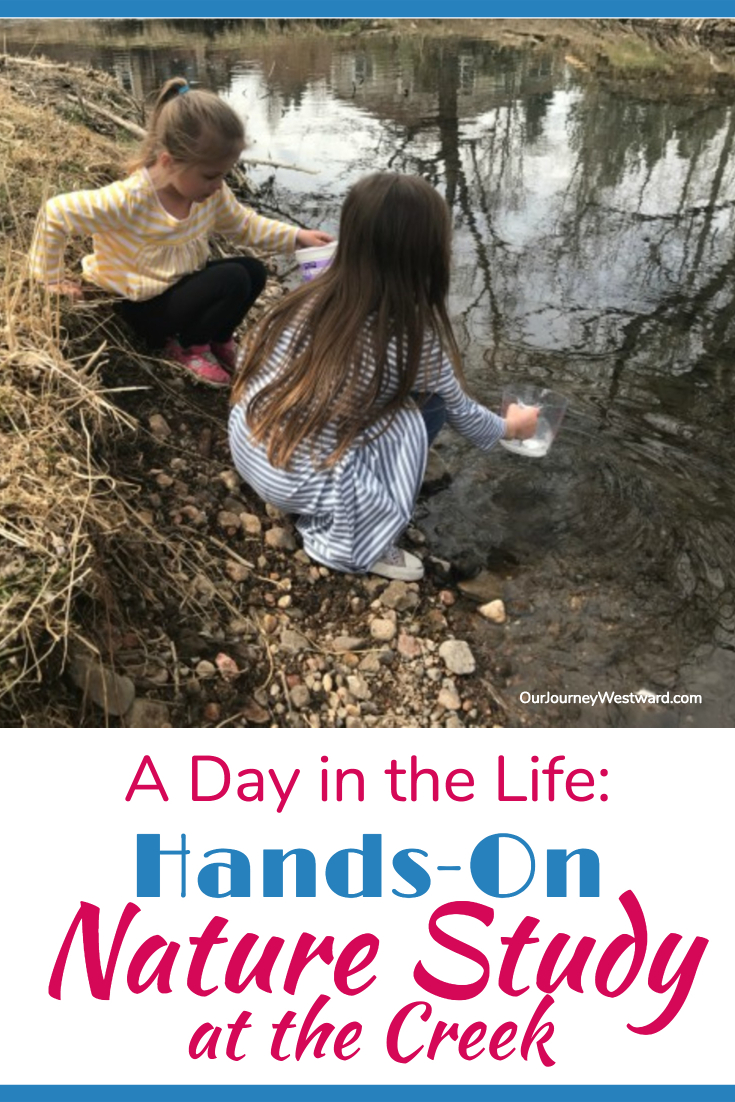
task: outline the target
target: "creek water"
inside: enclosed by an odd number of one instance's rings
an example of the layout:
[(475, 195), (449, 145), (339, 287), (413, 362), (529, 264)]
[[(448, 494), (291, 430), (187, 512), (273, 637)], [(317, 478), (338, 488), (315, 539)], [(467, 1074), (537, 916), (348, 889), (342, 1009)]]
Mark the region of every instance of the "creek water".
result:
[[(564, 423), (547, 455), (532, 460), (500, 448), (483, 455), (449, 432), (441, 435), (437, 448), (452, 474), (451, 483), (419, 503), (417, 521), (433, 553), (469, 576), (481, 569), (487, 597), (502, 596), (510, 618), (505, 625), (480, 625), (477, 636), (504, 696), (651, 692), (670, 695), (669, 703), (530, 703), (538, 722), (555, 726), (730, 726), (735, 719), (735, 440), (733, 436), (735, 111), (721, 89), (621, 80), (581, 64), (563, 47), (535, 42), (510, 46), (482, 39), (404, 35), (250, 35), (240, 41), (234, 21), (192, 28), (175, 45), (147, 46), (144, 23), (116, 23), (114, 45), (90, 44), (51, 42), (37, 25), (33, 47), (51, 57), (82, 61), (112, 72), (139, 97), (178, 73), (218, 90), (246, 119), (250, 156), (293, 164), (310, 172), (259, 165), (251, 169), (259, 209), (336, 232), (341, 199), (352, 181), (376, 168), (422, 174), (443, 191), (455, 226), (451, 307), (470, 391), (496, 409), (504, 385), (522, 380), (558, 390), (570, 400)], [(6, 31), (6, 49), (27, 52), (29, 39)], [(702, 694), (702, 703), (674, 703), (678, 694)]]

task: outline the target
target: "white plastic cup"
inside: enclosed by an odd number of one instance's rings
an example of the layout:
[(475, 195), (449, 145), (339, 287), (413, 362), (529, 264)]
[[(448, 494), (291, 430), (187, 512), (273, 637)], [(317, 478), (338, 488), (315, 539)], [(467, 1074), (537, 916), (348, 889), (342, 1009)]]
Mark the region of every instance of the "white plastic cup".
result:
[(295, 257), (300, 266), (303, 281), (311, 281), (321, 274), (330, 264), (338, 243), (334, 241), (326, 245), (295, 250)]
[(535, 434), (531, 438), (502, 440), (500, 442), (505, 449), (514, 453), (533, 458), (539, 458), (546, 455), (558, 432), (569, 401), (563, 396), (549, 389), (528, 384), (507, 385), (502, 394), (501, 412), (504, 417), (510, 404), (539, 408), (539, 415)]

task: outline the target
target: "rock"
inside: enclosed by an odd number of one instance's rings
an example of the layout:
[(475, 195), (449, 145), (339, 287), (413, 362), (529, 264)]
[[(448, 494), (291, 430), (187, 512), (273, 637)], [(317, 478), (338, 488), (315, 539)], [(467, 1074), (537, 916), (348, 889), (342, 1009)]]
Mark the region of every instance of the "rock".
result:
[(235, 660), (225, 653), (219, 653), (215, 659), (215, 664), (221, 675), (226, 680), (232, 680), (239, 676), (240, 671)]
[(161, 414), (156, 413), (150, 416), (148, 421), (150, 429), (154, 436), (160, 439), (164, 439), (170, 436), (172, 431), (165, 419)]
[(213, 436), (211, 427), (205, 426), (201, 431), (198, 438), (196, 447), (198, 455), (203, 458), (208, 459), (211, 454)]
[(369, 700), (372, 695), (370, 688), (364, 678), (359, 674), (347, 675), (346, 682), (348, 691), (354, 697), (359, 700)]
[(483, 570), (475, 576), (458, 582), (458, 587), (462, 593), (470, 598), (483, 604), (494, 600), (502, 596), (503, 588), (503, 582), (498, 576), (487, 570)]
[(507, 618), (504, 602), (500, 599), (496, 599), (480, 606), (477, 611), (486, 619), (495, 623), (501, 624), (505, 622)]
[(439, 592), (438, 596), (440, 603), (446, 607), (450, 607), (456, 603), (456, 595), (450, 590), (444, 589)]
[(450, 672), (459, 675), (467, 675), (473, 673), (476, 667), (475, 659), (467, 643), (461, 640), (451, 639), (442, 643), (439, 648), (439, 654)]
[(262, 623), (262, 628), (266, 634), (274, 634), (278, 627), (279, 622), (277, 616), (267, 613), (263, 616)]
[(240, 478), (236, 471), (229, 469), (220, 473), (219, 478), (220, 480), (230, 492), (234, 492), (240, 487)]
[(241, 563), (233, 561), (228, 561), (225, 565), (225, 571), (228, 576), (233, 582), (238, 583), (244, 582), (251, 576), (251, 572), (250, 568)]
[(120, 675), (109, 669), (90, 656), (80, 654), (72, 657), (68, 669), (71, 680), (85, 695), (90, 700), (107, 714), (116, 716), (123, 715), (131, 708), (135, 699), (135, 686), (130, 678)]
[(313, 649), (311, 643), (304, 635), (297, 631), (286, 628), (281, 632), (280, 641), (281, 649), (294, 654)]
[(243, 530), (246, 535), (255, 536), (261, 535), (262, 531), (262, 523), (259, 517), (250, 513), (243, 512), (239, 514), (239, 520)]
[(166, 728), (171, 727), (171, 720), (168, 707), (164, 703), (144, 698), (136, 698), (124, 718), (125, 726), (131, 728)]
[(195, 667), (195, 674), (200, 679), (206, 679), (214, 677), (216, 673), (216, 668), (214, 664), (207, 660), (200, 660)]
[(231, 529), (236, 530), (240, 528), (241, 524), (240, 517), (233, 512), (222, 510), (217, 514), (217, 522), (219, 527), (225, 529)]
[(245, 703), (241, 712), (242, 717), (247, 720), (247, 722), (261, 726), (269, 722), (270, 718), (270, 712), (254, 700), (250, 700)]
[(214, 723), (220, 721), (222, 710), (221, 706), (218, 702), (214, 701), (206, 704), (204, 708), (204, 717), (207, 722)]
[(265, 534), (265, 543), (272, 548), (280, 550), (292, 551), (296, 549), (297, 544), (293, 533), (286, 529), (281, 527), (276, 526), (267, 530)]
[(290, 692), (290, 699), (293, 706), (299, 709), (303, 709), (309, 706), (311, 702), (311, 695), (307, 685), (296, 685)]
[(332, 643), (332, 650), (336, 653), (345, 653), (361, 649), (366, 645), (366, 641), (357, 637), (347, 636), (337, 636)]
[(388, 642), (395, 638), (397, 630), (394, 622), (390, 620), (381, 618), (375, 618), (370, 625), (370, 632), (373, 639), (382, 642)]
[(404, 611), (415, 607), (419, 602), (419, 595), (415, 588), (410, 588), (416, 584), (397, 580), (393, 580), (381, 594), (379, 598), (381, 605), (399, 611)]
[(168, 488), (172, 486), (175, 480), (171, 476), (164, 472), (159, 472), (156, 476), (155, 480), (157, 485), (162, 488)]
[(437, 703), (447, 710), (456, 711), (461, 707), (461, 700), (455, 688), (443, 687), (439, 693), (437, 699)]
[(282, 609), (286, 609), (291, 607), (293, 599), (290, 594), (285, 594), (277, 599), (277, 606)]
[(285, 514), (278, 508), (266, 502), (265, 509), (267, 516), (273, 519), (279, 519), (283, 518)]
[(379, 672), (382, 667), (379, 657), (373, 653), (369, 653), (360, 662), (358, 667), (361, 672), (373, 674)]
[(451, 713), (447, 718), (444, 724), (445, 728), (463, 728), (464, 725), (461, 719), (455, 713)]
[(399, 654), (408, 659), (414, 659), (421, 656), (423, 652), (423, 648), (422, 641), (416, 637), (405, 632), (401, 632), (398, 637), (397, 644), (397, 649)]

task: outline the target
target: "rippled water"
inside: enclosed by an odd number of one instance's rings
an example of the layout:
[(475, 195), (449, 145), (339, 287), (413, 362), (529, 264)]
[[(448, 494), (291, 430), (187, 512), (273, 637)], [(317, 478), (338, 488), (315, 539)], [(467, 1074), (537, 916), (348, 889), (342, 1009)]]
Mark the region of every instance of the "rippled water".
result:
[[(246, 117), (252, 156), (295, 164), (312, 172), (253, 167), (261, 208), (334, 230), (344, 189), (367, 170), (388, 169), (420, 173), (440, 187), (452, 210), (455, 231), (452, 309), (472, 391), (497, 408), (504, 383), (522, 379), (553, 387), (570, 401), (562, 431), (546, 457), (532, 461), (499, 449), (486, 456), (447, 434), (438, 447), (453, 474), (452, 484), (420, 504), (420, 524), (437, 556), (453, 560), (467, 575), (482, 568), (509, 608), (510, 624), (479, 629), (490, 660), (502, 636), (504, 644), (494, 679), (510, 699), (521, 691), (562, 693), (633, 692), (703, 693), (704, 704), (645, 707), (634, 705), (537, 707), (538, 716), (557, 725), (730, 726), (735, 718), (734, 484), (735, 444), (733, 437), (735, 114), (727, 96), (679, 87), (662, 95), (657, 83), (621, 83), (595, 75), (556, 48), (508, 48), (487, 41), (423, 36), (291, 37), (268, 35), (233, 44), (233, 29), (207, 39), (196, 29), (178, 47), (153, 49), (140, 45), (86, 48), (83, 59), (112, 70), (138, 95), (177, 72), (215, 87)], [(72, 56), (72, 47), (43, 45), (44, 53)]]

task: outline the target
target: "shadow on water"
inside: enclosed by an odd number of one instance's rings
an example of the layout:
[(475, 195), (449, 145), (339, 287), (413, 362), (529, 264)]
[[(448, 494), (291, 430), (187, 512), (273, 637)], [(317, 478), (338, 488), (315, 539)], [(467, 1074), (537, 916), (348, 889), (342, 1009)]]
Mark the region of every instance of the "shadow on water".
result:
[[(552, 385), (571, 399), (563, 430), (546, 458), (532, 461), (498, 450), (484, 456), (450, 433), (441, 438), (438, 449), (454, 476), (451, 485), (419, 503), (419, 521), (436, 556), (452, 560), (465, 575), (482, 570), (490, 595), (504, 597), (510, 618), (502, 627), (482, 622), (476, 629), (489, 657), (506, 695), (652, 691), (671, 694), (671, 704), (531, 704), (539, 722), (556, 726), (729, 726), (735, 718), (735, 443), (733, 439), (735, 111), (721, 95), (682, 88), (665, 100), (641, 82), (611, 87), (605, 78), (570, 64), (561, 48), (511, 48), (480, 40), (415, 36), (252, 38), (237, 46), (224, 36), (209, 39), (193, 31), (189, 44), (169, 49), (88, 47), (83, 59), (112, 71), (138, 96), (179, 72), (217, 88), (247, 119), (252, 155), (297, 164), (316, 173), (254, 168), (262, 207), (335, 230), (342, 196), (352, 180), (375, 168), (420, 173), (440, 187), (452, 210), (455, 232), (452, 310), (472, 392), (497, 408), (503, 383), (521, 378)], [(702, 704), (673, 703), (674, 694), (702, 694)]]

